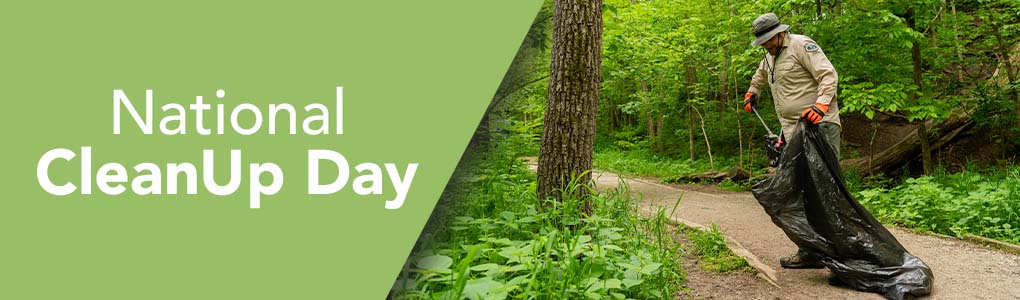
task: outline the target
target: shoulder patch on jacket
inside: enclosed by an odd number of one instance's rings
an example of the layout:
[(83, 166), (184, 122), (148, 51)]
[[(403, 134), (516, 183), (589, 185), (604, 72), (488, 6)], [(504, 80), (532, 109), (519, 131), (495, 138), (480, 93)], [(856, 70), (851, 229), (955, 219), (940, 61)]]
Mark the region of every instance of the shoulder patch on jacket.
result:
[(810, 52), (815, 52), (819, 50), (820, 50), (820, 48), (817, 44), (813, 43), (808, 43), (803, 47), (805, 47), (805, 51)]

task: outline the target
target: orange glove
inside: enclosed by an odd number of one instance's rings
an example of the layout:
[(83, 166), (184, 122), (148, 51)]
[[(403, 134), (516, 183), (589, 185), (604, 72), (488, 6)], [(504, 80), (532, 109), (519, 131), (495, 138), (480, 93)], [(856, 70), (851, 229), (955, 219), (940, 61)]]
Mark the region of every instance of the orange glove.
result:
[(743, 107), (745, 111), (749, 113), (753, 111), (753, 109), (756, 109), (756, 97), (753, 93), (749, 92), (745, 94)]
[(829, 109), (829, 105), (824, 104), (820, 103), (816, 103), (812, 106), (807, 109), (802, 113), (801, 118), (805, 119), (813, 124), (818, 124), (823, 118)]

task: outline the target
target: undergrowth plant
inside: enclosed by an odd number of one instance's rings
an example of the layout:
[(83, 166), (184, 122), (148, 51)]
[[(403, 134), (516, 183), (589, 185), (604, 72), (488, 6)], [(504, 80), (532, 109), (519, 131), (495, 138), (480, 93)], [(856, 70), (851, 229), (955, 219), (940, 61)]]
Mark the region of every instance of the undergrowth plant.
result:
[(591, 195), (592, 215), (582, 215), (584, 204), (578, 199), (566, 198), (561, 201), (537, 199), (534, 193), (534, 174), (518, 159), (509, 142), (499, 141), (480, 158), (470, 163), (471, 167), (459, 169), (455, 177), (460, 181), (449, 186), (442, 202), (395, 284), (390, 298), (399, 299), (669, 299), (683, 286), (684, 274), (676, 259), (678, 246), (661, 210), (655, 218), (643, 219), (635, 215), (636, 201), (625, 187)]
[[(739, 165), (739, 160), (732, 157), (716, 157), (714, 163), (715, 168), (713, 169), (708, 159), (691, 160), (683, 158), (675, 158), (663, 155), (654, 154), (653, 152), (641, 149), (625, 150), (609, 147), (601, 147), (595, 151), (593, 163), (596, 169), (609, 171), (626, 175), (631, 175), (657, 177), (666, 180), (681, 175), (717, 170), (728, 170), (733, 166)], [(762, 158), (762, 162), (752, 165), (744, 166), (760, 172), (766, 167)]]
[(754, 270), (743, 258), (733, 253), (726, 245), (725, 237), (714, 222), (709, 230), (702, 230), (695, 228), (686, 228), (685, 230), (688, 237), (694, 246), (695, 253), (701, 258), (700, 263), (701, 267), (706, 270), (722, 273), (727, 273), (743, 271), (746, 272), (753, 272)]
[(984, 175), (970, 171), (953, 174), (942, 174), (905, 179), (901, 185), (890, 188), (880, 187), (860, 190), (856, 195), (862, 204), (882, 221), (900, 224), (917, 230), (957, 236), (972, 234), (1013, 243), (1020, 243), (1020, 169), (999, 171)]

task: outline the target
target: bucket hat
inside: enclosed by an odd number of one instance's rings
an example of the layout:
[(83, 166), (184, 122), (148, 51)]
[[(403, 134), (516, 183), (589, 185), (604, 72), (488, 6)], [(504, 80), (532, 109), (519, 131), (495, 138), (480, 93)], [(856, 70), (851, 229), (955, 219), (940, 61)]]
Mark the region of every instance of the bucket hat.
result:
[(753, 46), (760, 46), (778, 33), (783, 32), (789, 29), (789, 25), (781, 23), (778, 17), (773, 13), (766, 13), (755, 19), (752, 24), (752, 28), (756, 38), (751, 44)]

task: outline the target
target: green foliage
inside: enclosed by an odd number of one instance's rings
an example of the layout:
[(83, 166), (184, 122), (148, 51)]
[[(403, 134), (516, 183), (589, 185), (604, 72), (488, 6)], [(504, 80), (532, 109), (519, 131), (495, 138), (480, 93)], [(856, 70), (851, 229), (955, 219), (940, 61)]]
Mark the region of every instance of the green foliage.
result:
[(746, 180), (738, 182), (734, 181), (729, 178), (725, 178), (722, 182), (719, 183), (719, 188), (725, 190), (737, 192), (742, 192), (749, 191), (751, 186), (757, 180)]
[[(611, 148), (604, 148), (595, 152), (593, 163), (595, 169), (609, 171), (620, 174), (648, 177), (657, 177), (664, 180), (685, 174), (703, 172), (712, 170), (707, 158), (693, 161), (682, 159), (673, 158), (663, 155), (659, 155), (647, 150), (619, 150)], [(717, 166), (727, 166), (737, 164), (732, 158), (724, 158), (715, 162)]]
[(611, 144), (614, 148), (626, 151), (644, 151), (648, 149), (648, 142), (640, 132), (636, 130), (620, 130), (622, 131), (612, 132), (610, 137)]
[(447, 199), (435, 214), (426, 231), (432, 235), (423, 237), (395, 286), (393, 296), (399, 299), (669, 299), (683, 283), (684, 275), (675, 257), (678, 246), (661, 210), (657, 218), (641, 219), (635, 216), (636, 201), (625, 188), (592, 196), (593, 215), (581, 217), (582, 201), (570, 198), (542, 203), (534, 196), (534, 176), (517, 157), (519, 147), (509, 139), (497, 139), (492, 149), (470, 161), (469, 174), (457, 174), (462, 181), (448, 188)]
[(872, 82), (867, 81), (863, 82), (846, 84), (842, 86), (844, 98), (842, 110), (848, 112), (859, 112), (871, 120), (874, 116), (875, 112), (886, 112), (895, 113), (906, 106), (909, 99), (908, 93), (912, 93), (916, 90), (916, 86), (899, 83), (882, 83), (877, 86)]
[[(747, 124), (752, 124), (753, 117), (736, 113), (738, 92), (736, 86), (730, 79), (746, 82), (749, 78), (748, 66), (755, 65), (762, 52), (746, 46), (746, 26), (752, 19), (743, 14), (739, 17), (730, 16), (731, 8), (751, 14), (749, 5), (716, 5), (702, 1), (674, 1), (658, 0), (637, 2), (618, 0), (605, 1), (603, 41), (603, 77), (599, 119), (600, 144), (614, 146), (618, 144), (613, 133), (623, 131), (640, 134), (646, 142), (645, 147), (662, 155), (706, 158), (707, 147), (704, 143), (706, 134), (711, 142), (732, 141), (748, 137)], [(744, 149), (729, 145), (712, 149), (717, 154), (738, 156)], [(629, 150), (642, 145), (628, 139), (621, 149)], [(767, 95), (760, 106), (769, 111)], [(744, 131), (741, 135), (737, 121), (745, 124)], [(705, 132), (700, 129), (701, 122), (705, 122)], [(719, 73), (731, 74), (720, 79)]]
[[(1020, 147), (1020, 115), (1015, 112), (1020, 105), (1016, 87), (1020, 85), (1020, 78), (1010, 83), (1007, 74), (1017, 74), (1020, 70), (1007, 71), (1003, 65), (1003, 57), (1018, 55), (1015, 47), (1020, 41), (1020, 1), (867, 0), (852, 2), (770, 0), (746, 2), (732, 1), (654, 0), (644, 1), (606, 0), (604, 13), (602, 97), (598, 122), (599, 145), (628, 151), (645, 148), (661, 156), (700, 159), (709, 156), (708, 140), (715, 158), (760, 156), (756, 142), (763, 132), (754, 116), (739, 111), (740, 98), (764, 53), (762, 49), (746, 44), (753, 38), (749, 29), (751, 21), (762, 12), (776, 12), (791, 28), (791, 33), (808, 35), (820, 44), (839, 73), (838, 101), (842, 113), (858, 113), (870, 119), (880, 112), (913, 122), (940, 121), (953, 113), (968, 113), (998, 141)], [(767, 89), (759, 98), (759, 109), (769, 124), (778, 125)], [(916, 43), (919, 51), (920, 85), (915, 83), (912, 49)], [(749, 159), (737, 162), (746, 170)]]
[(695, 248), (696, 253), (700, 256), (702, 269), (721, 273), (740, 272), (753, 272), (754, 270), (743, 258), (736, 255), (726, 246), (725, 237), (713, 222), (711, 229), (704, 231), (688, 227), (685, 231)]
[(880, 187), (861, 190), (855, 193), (862, 204), (881, 220), (895, 223), (919, 230), (958, 236), (968, 233), (1013, 243), (1020, 243), (1020, 181), (1020, 169), (1014, 169), (985, 176), (974, 172), (965, 172), (954, 174), (942, 174), (906, 179), (903, 184), (890, 189)]

